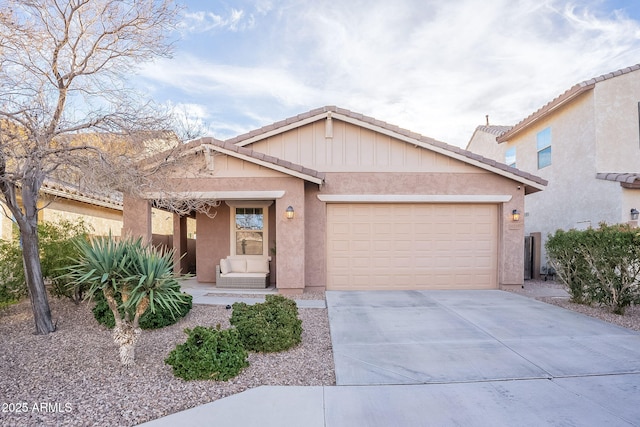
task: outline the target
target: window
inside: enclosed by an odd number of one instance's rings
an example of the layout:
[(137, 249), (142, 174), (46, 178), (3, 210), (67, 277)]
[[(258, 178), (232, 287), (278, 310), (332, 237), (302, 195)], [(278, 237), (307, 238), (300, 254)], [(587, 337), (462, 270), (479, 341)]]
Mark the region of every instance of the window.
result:
[(541, 169), (547, 166), (551, 165), (551, 129), (547, 128), (537, 133), (537, 149), (538, 169)]
[(263, 255), (264, 239), (264, 217), (263, 208), (246, 207), (237, 207), (235, 210), (235, 255)]
[(516, 147), (511, 147), (506, 151), (505, 156), (505, 164), (512, 167), (516, 167)]

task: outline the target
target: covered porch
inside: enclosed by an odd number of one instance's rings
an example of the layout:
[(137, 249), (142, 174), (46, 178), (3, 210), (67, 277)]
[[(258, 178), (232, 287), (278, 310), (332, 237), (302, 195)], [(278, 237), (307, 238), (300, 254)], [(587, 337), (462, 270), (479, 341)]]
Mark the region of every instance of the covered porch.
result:
[(194, 218), (196, 223), (195, 254), (189, 254), (191, 259), (195, 259), (195, 278), (199, 283), (216, 284), (216, 268), (222, 259), (230, 257), (252, 260), (269, 257), (269, 284), (282, 293), (302, 293), (305, 287), (305, 185), (320, 185), (324, 180), (313, 171), (307, 171), (290, 163), (281, 165), (276, 158), (259, 158), (250, 150), (219, 143), (198, 145), (166, 170), (162, 191), (149, 192), (141, 197), (125, 196), (123, 204), (123, 233), (144, 237), (147, 241), (152, 242), (151, 211), (152, 207), (170, 212), (173, 216), (173, 234), (168, 240), (176, 252), (176, 271), (182, 273), (189, 272), (188, 253), (187, 218)]

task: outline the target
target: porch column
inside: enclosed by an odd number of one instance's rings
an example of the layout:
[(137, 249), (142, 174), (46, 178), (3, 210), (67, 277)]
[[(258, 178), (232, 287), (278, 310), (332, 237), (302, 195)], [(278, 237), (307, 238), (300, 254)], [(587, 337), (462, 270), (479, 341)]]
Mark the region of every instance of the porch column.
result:
[[(289, 294), (298, 294), (303, 292), (305, 285), (305, 216), (304, 193), (304, 181), (298, 179), (296, 183), (282, 198), (276, 200), (276, 233), (277, 255), (276, 285), (280, 293)], [(287, 219), (285, 215), (288, 206), (292, 206), (295, 212), (293, 219)]]
[(142, 237), (144, 242), (149, 243), (152, 241), (151, 205), (149, 201), (125, 195), (123, 199), (123, 223), (122, 236), (127, 236)]
[(188, 268), (186, 256), (182, 256), (187, 253), (187, 218), (173, 213), (173, 248), (175, 252), (174, 257), (174, 272), (177, 274), (182, 274), (186, 273)]

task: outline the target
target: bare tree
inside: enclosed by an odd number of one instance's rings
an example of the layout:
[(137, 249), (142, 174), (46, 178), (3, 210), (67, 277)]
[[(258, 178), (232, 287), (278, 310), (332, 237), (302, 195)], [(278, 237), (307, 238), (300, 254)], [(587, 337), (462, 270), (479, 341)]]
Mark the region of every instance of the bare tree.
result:
[(0, 192), (20, 230), (26, 279), (34, 314), (36, 333), (45, 334), (55, 331), (40, 266), (37, 232), (39, 191), (46, 179), (56, 179), (94, 189), (127, 191), (142, 184), (141, 175), (136, 174), (136, 162), (143, 153), (154, 148), (149, 142), (157, 139), (157, 132), (167, 130), (167, 116), (146, 104), (141, 105), (138, 97), (127, 86), (126, 80), (139, 64), (171, 53), (171, 43), (168, 37), (176, 22), (177, 12), (172, 0), (0, 0)]

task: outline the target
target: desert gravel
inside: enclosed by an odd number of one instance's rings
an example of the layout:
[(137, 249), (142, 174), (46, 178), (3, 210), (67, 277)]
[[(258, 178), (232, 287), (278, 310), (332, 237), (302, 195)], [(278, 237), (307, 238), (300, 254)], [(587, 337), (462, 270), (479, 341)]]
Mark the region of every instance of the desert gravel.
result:
[(304, 328), (301, 345), (285, 352), (268, 354), (249, 353), (249, 366), (236, 377), (226, 382), (206, 381), (184, 381), (173, 376), (171, 367), (163, 362), (173, 348), (187, 339), (183, 329), (200, 325), (229, 327), (230, 311), (221, 306), (194, 305), (189, 314), (175, 325), (159, 330), (143, 331), (136, 351), (136, 367), (127, 369), (119, 365), (117, 349), (112, 340), (110, 331), (96, 322), (91, 312), (92, 303), (83, 303), (77, 306), (70, 301), (51, 298), (52, 314), (59, 330), (46, 336), (35, 336), (30, 304), (28, 300), (0, 311), (0, 406), (0, 426), (131, 426), (219, 399), (260, 385), (335, 385), (335, 377), (330, 336), (326, 309), (298, 309)]
[(613, 314), (607, 307), (582, 305), (570, 302), (568, 297), (557, 297), (539, 296), (540, 290), (545, 288), (558, 289), (563, 289), (562, 285), (553, 281), (530, 280), (526, 281), (523, 289), (514, 290), (513, 292), (537, 299), (546, 303), (552, 304), (596, 318), (611, 323), (640, 332), (640, 306), (633, 305), (627, 308), (624, 315)]
[[(83, 303), (77, 306), (70, 301), (51, 298), (52, 313), (59, 330), (46, 336), (34, 335), (30, 304), (28, 300), (0, 311), (0, 426), (131, 426), (219, 399), (260, 385), (336, 385), (331, 343), (326, 309), (299, 309), (304, 328), (302, 344), (286, 352), (271, 354), (249, 354), (250, 365), (238, 376), (226, 382), (204, 381), (186, 382), (173, 376), (170, 366), (164, 364), (164, 359), (175, 346), (186, 339), (183, 329), (200, 325), (229, 327), (230, 311), (221, 306), (195, 305), (189, 314), (175, 325), (159, 330), (143, 332), (137, 348), (136, 367), (127, 369), (119, 364), (117, 350), (112, 341), (110, 331), (97, 323), (90, 310), (93, 304)], [(640, 332), (640, 306), (630, 307), (624, 316), (615, 315), (605, 308), (584, 306), (570, 303), (567, 297), (541, 297), (546, 287), (557, 290), (562, 287), (554, 282), (527, 281), (524, 288), (514, 292), (635, 330)], [(322, 299), (324, 294), (304, 294), (296, 298)]]

